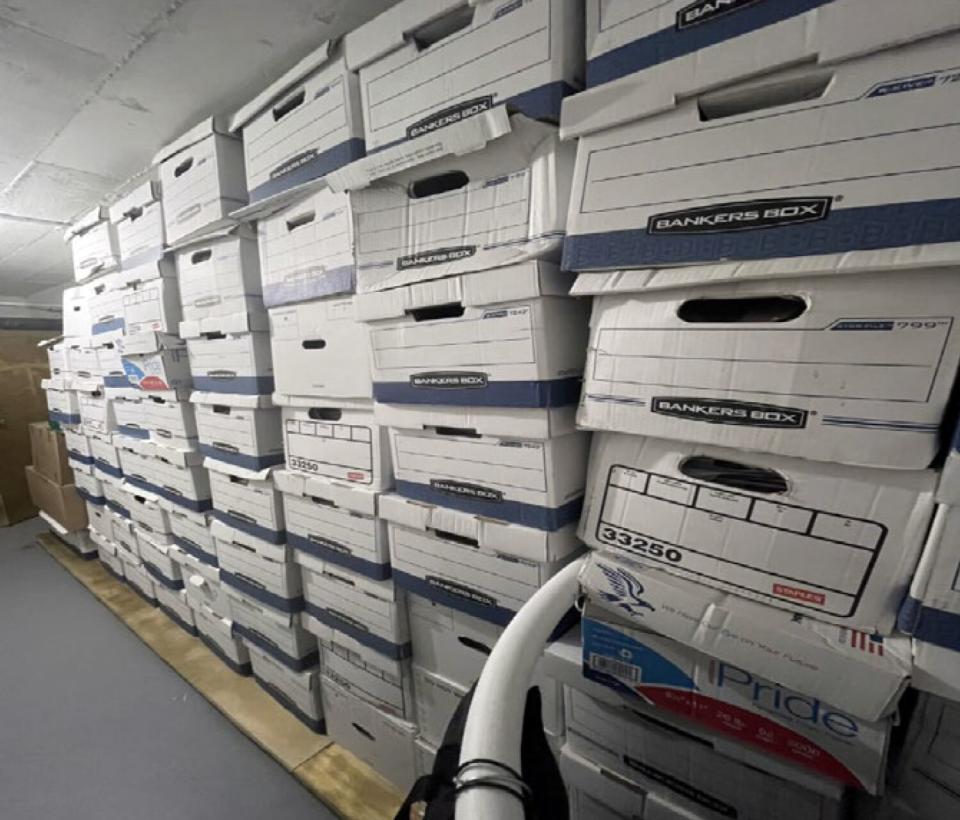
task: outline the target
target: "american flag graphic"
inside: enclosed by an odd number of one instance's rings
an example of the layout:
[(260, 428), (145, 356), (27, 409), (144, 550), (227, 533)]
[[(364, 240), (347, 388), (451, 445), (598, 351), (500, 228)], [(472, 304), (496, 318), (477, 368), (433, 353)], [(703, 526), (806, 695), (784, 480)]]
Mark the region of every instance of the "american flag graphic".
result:
[(855, 649), (874, 655), (883, 656), (884, 652), (883, 647), (883, 640), (881, 636), (872, 635), (856, 630), (849, 630), (850, 646)]

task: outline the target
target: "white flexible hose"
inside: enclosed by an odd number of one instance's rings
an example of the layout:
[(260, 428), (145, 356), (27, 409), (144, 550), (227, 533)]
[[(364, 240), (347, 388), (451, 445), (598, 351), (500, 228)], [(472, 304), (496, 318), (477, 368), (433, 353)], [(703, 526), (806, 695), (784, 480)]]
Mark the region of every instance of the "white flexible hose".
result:
[[(498, 641), (486, 662), (478, 682), (465, 725), (461, 748), (460, 764), (477, 759), (488, 759), (500, 762), (519, 772), (522, 729), (526, 697), (533, 673), (547, 640), (560, 620), (575, 602), (578, 590), (577, 578), (584, 559), (577, 559), (544, 584), (516, 614)], [(478, 786), (461, 792), (456, 801), (456, 820), (524, 820), (522, 801), (501, 790)], [(477, 765), (464, 772), (463, 782), (489, 777), (503, 779), (504, 771), (496, 767)]]

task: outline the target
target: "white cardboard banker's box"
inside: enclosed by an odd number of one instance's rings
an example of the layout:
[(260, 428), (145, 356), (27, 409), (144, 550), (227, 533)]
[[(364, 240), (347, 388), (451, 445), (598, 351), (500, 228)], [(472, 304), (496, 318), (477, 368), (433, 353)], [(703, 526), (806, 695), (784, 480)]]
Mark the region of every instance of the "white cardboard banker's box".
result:
[(204, 463), (209, 473), (214, 510), (212, 516), (234, 528), (275, 544), (285, 543), (285, 520), (281, 494), (275, 489), (271, 468), (255, 471), (213, 460), (207, 458)]
[(871, 721), (892, 714), (908, 684), (912, 663), (910, 641), (902, 635), (886, 638), (804, 617), (673, 576), (661, 570), (594, 552), (581, 572), (580, 581), (586, 593), (598, 609), (607, 610), (632, 623), (754, 673), (763, 674), (792, 689), (817, 696), (851, 714)]
[(879, 4), (870, 0), (806, 0), (766, 3), (745, 0), (586, 0), (587, 91), (564, 105), (563, 122), (575, 134), (606, 127), (630, 119), (659, 112), (688, 96), (742, 79), (803, 62), (814, 62), (823, 66), (853, 56), (889, 48), (960, 25), (960, 13), (953, 4), (922, 0), (908, 8), (899, 3)]
[(700, 442), (820, 460), (914, 469), (930, 466), (940, 447), (939, 431), (960, 361), (960, 280), (953, 270), (720, 284), (648, 293), (632, 272), (581, 274), (574, 288), (575, 293), (595, 295), (584, 389), (577, 423), (588, 428)]
[(273, 406), (268, 395), (226, 395), (222, 393), (193, 392), (190, 400), (195, 409), (200, 450), (205, 456), (227, 464), (253, 471), (259, 471), (284, 462), (283, 452), (280, 408)]
[(354, 232), (353, 215), (348, 194), (323, 187), (273, 214), (258, 219), (258, 234), (263, 286), (264, 303), (269, 307), (351, 293), (355, 290)]
[(557, 258), (564, 235), (575, 146), (560, 142), (557, 127), (514, 115), (507, 134), (491, 141), (483, 150), (460, 156), (447, 156), (374, 182), (349, 194), (356, 227), (357, 291), (365, 293), (441, 278), (448, 275), (488, 269), (545, 257)]
[(111, 206), (109, 210), (110, 221), (115, 225), (120, 257), (126, 267), (127, 262), (143, 254), (162, 252), (165, 245), (165, 238), (160, 183), (154, 180), (148, 180), (140, 184)]
[(566, 298), (572, 281), (553, 262), (532, 261), (496, 269), (450, 277), (357, 297), (357, 318), (369, 325), (375, 400), (384, 403), (518, 407), (552, 407), (575, 403), (579, 397), (589, 306), (585, 300)]
[(542, 585), (572, 560), (582, 549), (573, 525), (551, 532), (496, 521), (446, 508), (413, 501), (397, 495), (386, 495), (380, 498), (380, 515), (388, 521), (392, 573), (398, 585), (414, 594), (501, 626), (506, 626), (521, 607)]
[(244, 179), (242, 142), (226, 133), (224, 124), (213, 118), (200, 123), (162, 149), (154, 158), (154, 164), (160, 164), (160, 179), (164, 195), (164, 221), (167, 243), (174, 245), (229, 223), (229, 213), (247, 203), (247, 193)]
[[(377, 405), (377, 419), (389, 427), (397, 492), (411, 499), (551, 532), (577, 521), (580, 512), (591, 434), (574, 429), (572, 407), (523, 411), (495, 408), (424, 407), (417, 405)], [(540, 422), (542, 437), (523, 437), (516, 415), (535, 416)]]
[(611, 551), (710, 586), (821, 620), (867, 632), (891, 633), (898, 608), (914, 570), (933, 515), (935, 472), (869, 469), (742, 452), (681, 442), (605, 433), (595, 435), (580, 533), (585, 542), (596, 549)]
[(226, 316), (263, 309), (256, 238), (251, 229), (240, 226), (205, 237), (177, 251), (176, 262), (183, 317), (185, 321), (194, 322), (217, 316)]
[(378, 492), (293, 470), (279, 470), (274, 473), (275, 484), (284, 496), (284, 508), (288, 543), (300, 553), (346, 568), (366, 577), (381, 580), (390, 577), (389, 552), (385, 522), (377, 516)]
[(353, 297), (347, 296), (313, 301), (276, 308), (269, 310), (273, 359), (275, 363), (276, 391), (281, 394), (300, 397), (368, 399), (372, 391), (370, 373), (369, 338), (366, 327), (357, 321)]
[(203, 320), (181, 322), (180, 333), (186, 340), (194, 387), (200, 391), (241, 395), (268, 395), (274, 390), (274, 374), (266, 316), (262, 312), (234, 314), (229, 316), (214, 316)]
[(356, 74), (348, 69), (343, 53), (329, 43), (324, 43), (261, 93), (234, 115), (230, 127), (234, 131), (242, 129), (247, 185), (250, 203), (257, 203), (324, 176), (330, 171), (364, 155), (364, 134), (360, 108), (359, 82)]
[(502, 104), (533, 118), (557, 121), (563, 97), (582, 86), (583, 12), (580, 0), (474, 0), (468, 4), (457, 0), (404, 0), (346, 36), (346, 52), (349, 66), (359, 70), (367, 148), (369, 152), (436, 131)]
[[(851, 46), (837, 43), (841, 61), (827, 65), (803, 63), (732, 86), (661, 103), (659, 114), (580, 137), (564, 254), (564, 269), (581, 270), (700, 265), (686, 276), (760, 278), (955, 264), (960, 254), (960, 200), (956, 196), (960, 170), (951, 149), (960, 130), (956, 104), (960, 96), (955, 59), (960, 31), (858, 57), (856, 25), (871, 33), (889, 16), (880, 14), (876, 22), (849, 21)], [(920, 17), (933, 11), (958, 22), (954, 4), (918, 4)], [(891, 8), (899, 4), (859, 3), (859, 13), (867, 19), (878, 5)], [(792, 36), (806, 42), (809, 33), (802, 25)], [(623, 113), (633, 110), (627, 102), (617, 102)], [(752, 62), (753, 51), (739, 52)], [(782, 48), (779, 38), (770, 47)]]

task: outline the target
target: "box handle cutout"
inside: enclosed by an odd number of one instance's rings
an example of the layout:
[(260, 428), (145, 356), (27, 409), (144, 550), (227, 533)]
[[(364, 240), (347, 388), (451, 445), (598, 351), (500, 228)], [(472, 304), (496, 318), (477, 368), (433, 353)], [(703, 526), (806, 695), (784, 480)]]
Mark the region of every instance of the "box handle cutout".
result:
[(458, 544), (475, 548), (479, 548), (479, 543), (477, 539), (472, 538), (447, 531), (434, 528), (428, 528), (438, 539)]
[(242, 486), (246, 486), (249, 484), (249, 480), (235, 475), (228, 476), (230, 483), (238, 484)]
[(480, 642), (466, 636), (457, 636), (458, 642), (468, 648), (480, 652), (485, 655), (490, 655), (492, 648)]
[(448, 13), (432, 20), (407, 35), (421, 52), (427, 49), (456, 33), (472, 25), (475, 9), (465, 4), (454, 9)]
[(227, 511), (231, 516), (244, 521), (248, 523), (255, 524), (256, 520), (254, 517), (240, 511), (231, 508)]
[(273, 108), (272, 112), (274, 121), (278, 121), (301, 105), (305, 99), (305, 89), (301, 89), (297, 94), (277, 106)]
[(337, 505), (331, 500), (315, 496), (307, 496), (313, 503), (333, 508)]
[(212, 249), (204, 249), (193, 253), (190, 258), (190, 263), (196, 265), (208, 261), (212, 256)]
[(308, 413), (308, 417), (313, 420), (334, 421), (340, 420), (342, 416), (342, 411), (338, 408), (326, 408), (314, 407), (309, 409)]
[[(328, 570), (324, 570), (322, 574), (327, 577), (344, 584), (354, 587), (356, 586), (356, 582), (349, 578)], [(340, 613), (336, 613), (336, 611), (328, 607), (328, 611), (335, 612), (339, 617), (343, 617)], [(346, 620), (354, 620), (351, 618), (343, 618)]]
[(741, 298), (702, 298), (687, 300), (680, 305), (677, 311), (678, 318), (687, 323), (780, 323), (792, 321), (805, 313), (808, 308), (806, 301), (798, 296), (761, 296)]
[(123, 216), (131, 221), (134, 221), (140, 218), (143, 214), (143, 208), (139, 206), (136, 206), (123, 213)]
[(408, 194), (409, 198), (414, 199), (425, 198), (434, 196), (463, 188), (469, 183), (469, 177), (462, 171), (449, 171), (414, 181), (410, 184)]
[(373, 734), (372, 734), (355, 722), (351, 724), (355, 730), (369, 740), (375, 742), (376, 739)]
[(226, 452), (237, 453), (239, 452), (239, 448), (234, 445), (224, 442), (220, 442), (214, 441), (211, 445), (215, 448)]
[(323, 339), (310, 339), (302, 341), (302, 345), (303, 349), (308, 350), (323, 350), (326, 346), (326, 341)]
[(292, 232), (297, 229), (311, 223), (315, 220), (316, 215), (315, 211), (310, 211), (293, 218), (287, 221), (286, 224), (288, 232)]
[(230, 407), (226, 405), (211, 405), (212, 412), (218, 414), (229, 415), (231, 411)]
[(178, 178), (188, 171), (193, 165), (193, 157), (188, 157), (175, 168), (174, 173), (175, 178)]
[(202, 338), (209, 340), (222, 340), (226, 338), (226, 334), (222, 332), (216, 331), (201, 333)]
[(461, 303), (457, 302), (453, 302), (440, 305), (436, 305), (418, 308), (413, 308), (405, 310), (405, 314), (413, 318), (415, 322), (430, 321), (453, 318), (458, 318), (464, 315), (465, 309)]
[(788, 490), (787, 480), (779, 473), (773, 470), (706, 456), (691, 456), (684, 459), (679, 466), (680, 473), (690, 478), (752, 492), (768, 494), (782, 494)]
[(698, 101), (699, 117), (702, 122), (717, 120), (766, 109), (778, 107), (821, 98), (826, 92), (833, 78), (833, 71), (817, 71), (787, 78), (766, 84), (733, 90), (722, 90), (704, 95)]
[(424, 429), (428, 430), (432, 429), (437, 435), (446, 436), (472, 438), (476, 439), (481, 438), (481, 434), (474, 429), (470, 428), (461, 428), (446, 426), (425, 426)]

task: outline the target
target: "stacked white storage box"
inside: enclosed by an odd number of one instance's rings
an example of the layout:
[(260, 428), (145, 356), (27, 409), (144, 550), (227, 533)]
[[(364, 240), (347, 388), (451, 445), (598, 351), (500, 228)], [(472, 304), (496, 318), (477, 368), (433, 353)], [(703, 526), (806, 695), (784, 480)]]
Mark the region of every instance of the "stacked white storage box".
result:
[[(580, 137), (562, 265), (579, 273), (573, 292), (594, 298), (579, 426), (595, 431), (580, 536), (594, 550), (580, 578), (587, 596), (582, 645), (566, 698), (568, 739), (563, 762), (573, 803), (625, 811), (597, 786), (597, 770), (648, 791), (640, 816), (653, 812), (652, 792), (668, 793), (705, 817), (729, 808), (741, 816), (836, 816), (844, 789), (883, 792), (891, 734), (913, 667), (910, 639), (895, 631), (900, 604), (923, 551), (925, 557), (900, 618), (901, 629), (937, 637), (951, 604), (945, 579), (954, 565), (948, 506), (933, 519), (939, 434), (960, 362), (960, 286), (954, 274), (960, 238), (938, 214), (955, 207), (953, 179), (936, 156), (953, 124), (943, 60), (956, 46), (960, 16), (945, 4), (923, 3), (910, 14), (892, 8), (875, 27), (861, 24), (876, 7), (859, 0), (806, 4), (660, 4), (635, 14), (600, 1), (588, 2), (588, 90), (567, 101), (561, 126), (565, 137)], [(710, 779), (736, 756), (769, 781), (748, 789), (741, 773)], [(708, 739), (721, 758), (700, 762), (689, 734)], [(628, 707), (653, 723), (623, 732)], [(947, 671), (931, 660), (930, 678)]]
[[(347, 37), (347, 62), (359, 68), (368, 148), (378, 152), (331, 177), (333, 186), (347, 188), (354, 230), (357, 287), (356, 318), (366, 325), (377, 424), (387, 432), (396, 491), (380, 498), (379, 513), (386, 524), (392, 579), (408, 603), (419, 760), (429, 759), (460, 700), (478, 676), (488, 650), (525, 599), (581, 549), (576, 533), (590, 436), (573, 428), (587, 333), (587, 305), (567, 297), (572, 280), (558, 268), (574, 157), (573, 146), (561, 144), (555, 122), (563, 93), (577, 83), (580, 31), (574, 2), (537, 2), (504, 7), (482, 2), (469, 11), (448, 3), (441, 18), (429, 19), (421, 4), (404, 1)], [(543, 682), (547, 731), (562, 735), (562, 718), (554, 685)], [(340, 742), (376, 763), (385, 758), (344, 723)], [(342, 662), (324, 653), (325, 700), (343, 697), (333, 672)], [(398, 31), (416, 31), (416, 45), (397, 36)]]

